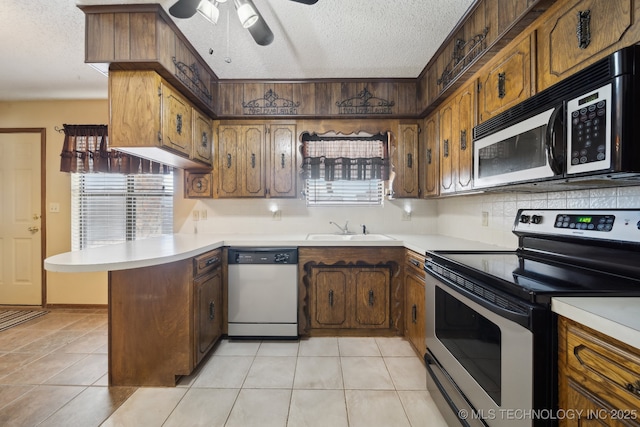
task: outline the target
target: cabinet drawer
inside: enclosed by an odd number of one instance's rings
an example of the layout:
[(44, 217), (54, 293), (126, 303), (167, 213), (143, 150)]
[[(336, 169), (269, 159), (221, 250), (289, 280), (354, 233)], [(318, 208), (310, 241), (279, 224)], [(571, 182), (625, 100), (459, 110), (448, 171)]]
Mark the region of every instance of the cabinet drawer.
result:
[(411, 272), (419, 276), (423, 277), (425, 273), (424, 266), (424, 256), (417, 253), (411, 251), (407, 251), (405, 255), (406, 264), (406, 268)]
[(211, 271), (221, 264), (222, 260), (221, 251), (220, 249), (216, 249), (205, 253), (194, 258), (194, 276), (197, 277), (207, 273)]
[(598, 395), (603, 396), (621, 409), (640, 408), (640, 351), (633, 351), (627, 346), (612, 339), (604, 337), (585, 328), (568, 324), (566, 336), (567, 352), (567, 365), (579, 374), (580, 382), (584, 381), (583, 385)]

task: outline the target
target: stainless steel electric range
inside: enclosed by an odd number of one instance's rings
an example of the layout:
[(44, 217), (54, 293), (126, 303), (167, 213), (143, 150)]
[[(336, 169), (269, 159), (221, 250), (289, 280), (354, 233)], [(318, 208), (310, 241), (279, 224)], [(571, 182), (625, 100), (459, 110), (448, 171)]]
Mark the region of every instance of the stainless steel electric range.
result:
[(426, 299), (427, 385), (431, 394), (450, 425), (506, 426), (557, 425), (557, 318), (551, 310), (551, 299), (556, 296), (640, 296), (640, 210), (546, 210), (519, 210), (512, 228), (519, 241), (518, 250), (499, 252), (429, 251), (426, 255)]

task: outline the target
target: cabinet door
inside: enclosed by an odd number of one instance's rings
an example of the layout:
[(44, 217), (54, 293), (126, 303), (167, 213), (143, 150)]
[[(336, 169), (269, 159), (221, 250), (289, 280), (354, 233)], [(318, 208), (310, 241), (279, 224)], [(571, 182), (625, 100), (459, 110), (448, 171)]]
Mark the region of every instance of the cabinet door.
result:
[(190, 156), (192, 144), (192, 107), (186, 99), (171, 87), (163, 83), (162, 86), (162, 145), (167, 148), (171, 149)]
[(622, 47), (636, 43), (640, 34), (638, 19), (640, 8), (640, 3), (632, 0), (582, 0), (570, 2), (558, 2), (559, 7), (553, 15), (539, 27), (537, 47), (538, 55), (538, 92), (560, 81)]
[(242, 196), (247, 197), (265, 197), (265, 184), (264, 133), (264, 125), (248, 125), (241, 128), (242, 136), (242, 172), (241, 176), (242, 182), (241, 186), (242, 190)]
[(441, 107), (439, 114), (440, 118), (439, 134), (440, 148), (439, 146), (440, 180), (440, 194), (455, 192), (455, 178), (456, 180), (454, 165), (455, 165), (453, 148), (454, 114), (455, 99)]
[(241, 140), (241, 127), (232, 125), (219, 125), (218, 132), (217, 169), (217, 196), (222, 198), (227, 197), (239, 197), (241, 194), (241, 155), (242, 151)]
[(296, 125), (271, 125), (269, 129), (270, 141), (270, 168), (269, 197), (297, 197), (296, 168)]
[(349, 280), (350, 269), (346, 268), (314, 268), (312, 277), (311, 316), (311, 326), (323, 328), (344, 328), (349, 326), (347, 315), (347, 288)]
[(380, 268), (358, 268), (353, 270), (353, 282), (355, 286), (355, 327), (380, 328), (389, 328), (389, 311), (390, 275), (388, 269)]
[(438, 113), (436, 112), (430, 116), (425, 120), (423, 136), (421, 145), (420, 166), (424, 177), (421, 181), (424, 189), (423, 193), (423, 197), (436, 196), (439, 194), (439, 184), (440, 174), (438, 152), (439, 154), (438, 133)]
[(196, 349), (195, 348), (196, 365), (204, 357), (216, 341), (221, 336), (222, 326), (222, 291), (221, 268), (218, 268), (210, 274), (195, 281), (195, 314), (196, 318), (194, 323), (195, 327), (195, 339)]
[(194, 109), (193, 112), (193, 133), (192, 152), (193, 158), (202, 162), (207, 166), (211, 166), (212, 162), (213, 146), (213, 140), (212, 121), (205, 115)]
[(426, 331), (425, 326), (426, 321), (425, 306), (425, 288), (424, 279), (417, 276), (413, 272), (408, 272), (405, 276), (405, 334), (414, 347), (418, 354), (423, 355), (426, 349), (425, 338)]
[(160, 78), (155, 72), (147, 71), (125, 71), (111, 70), (109, 74), (109, 146), (114, 147), (134, 147), (145, 145), (152, 147), (159, 147), (161, 134), (161, 87)]
[(463, 191), (471, 189), (472, 181), (472, 167), (473, 163), (472, 154), (472, 131), (475, 121), (475, 100), (474, 91), (475, 85), (471, 84), (460, 92), (455, 101), (455, 112), (453, 128), (454, 128), (452, 148), (454, 152), (454, 164), (456, 180), (455, 187), (455, 191)]
[(192, 172), (185, 169), (184, 176), (184, 198), (213, 198), (213, 177), (212, 173), (200, 172)]
[(395, 164), (394, 196), (398, 198), (419, 197), (418, 162), (418, 124), (400, 124), (398, 127), (398, 137)]
[(484, 121), (517, 104), (531, 96), (531, 70), (532, 66), (531, 51), (531, 38), (527, 37), (511, 49), (504, 53), (500, 53), (497, 57), (484, 67), (485, 71), (480, 74), (479, 81), (478, 98), (479, 122)]

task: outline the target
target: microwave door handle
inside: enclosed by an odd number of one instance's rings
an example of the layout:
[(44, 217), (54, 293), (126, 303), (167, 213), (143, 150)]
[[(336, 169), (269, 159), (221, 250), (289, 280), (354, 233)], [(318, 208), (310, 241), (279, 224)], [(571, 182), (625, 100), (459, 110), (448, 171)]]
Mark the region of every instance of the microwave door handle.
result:
[[(563, 104), (555, 108), (548, 122), (545, 137), (545, 148), (550, 167), (555, 175), (560, 175), (563, 173), (562, 168), (562, 159), (556, 155), (557, 145), (557, 135), (555, 131), (556, 124), (562, 125), (563, 113)], [(559, 129), (563, 129), (561, 125)]]

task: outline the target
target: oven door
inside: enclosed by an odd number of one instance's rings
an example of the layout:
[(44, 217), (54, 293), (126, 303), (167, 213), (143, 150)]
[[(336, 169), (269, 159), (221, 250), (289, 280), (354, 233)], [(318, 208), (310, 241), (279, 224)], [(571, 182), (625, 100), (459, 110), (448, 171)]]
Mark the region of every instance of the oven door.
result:
[(465, 291), (446, 279), (437, 279), (428, 272), (426, 276), (426, 301), (427, 307), (426, 340), (428, 352), (426, 359), (428, 365), (427, 386), (439, 408), (451, 424), (455, 418), (463, 425), (516, 426), (531, 425), (531, 417), (512, 417), (513, 411), (531, 410), (533, 406), (533, 372), (534, 342), (533, 333), (521, 324), (527, 324), (526, 314), (512, 312)]
[(482, 188), (500, 186), (517, 183), (540, 181), (562, 176), (562, 170), (564, 131), (562, 127), (562, 106), (551, 108), (534, 116), (475, 140), (473, 144), (474, 148), (473, 156), (474, 168), (474, 188)]

